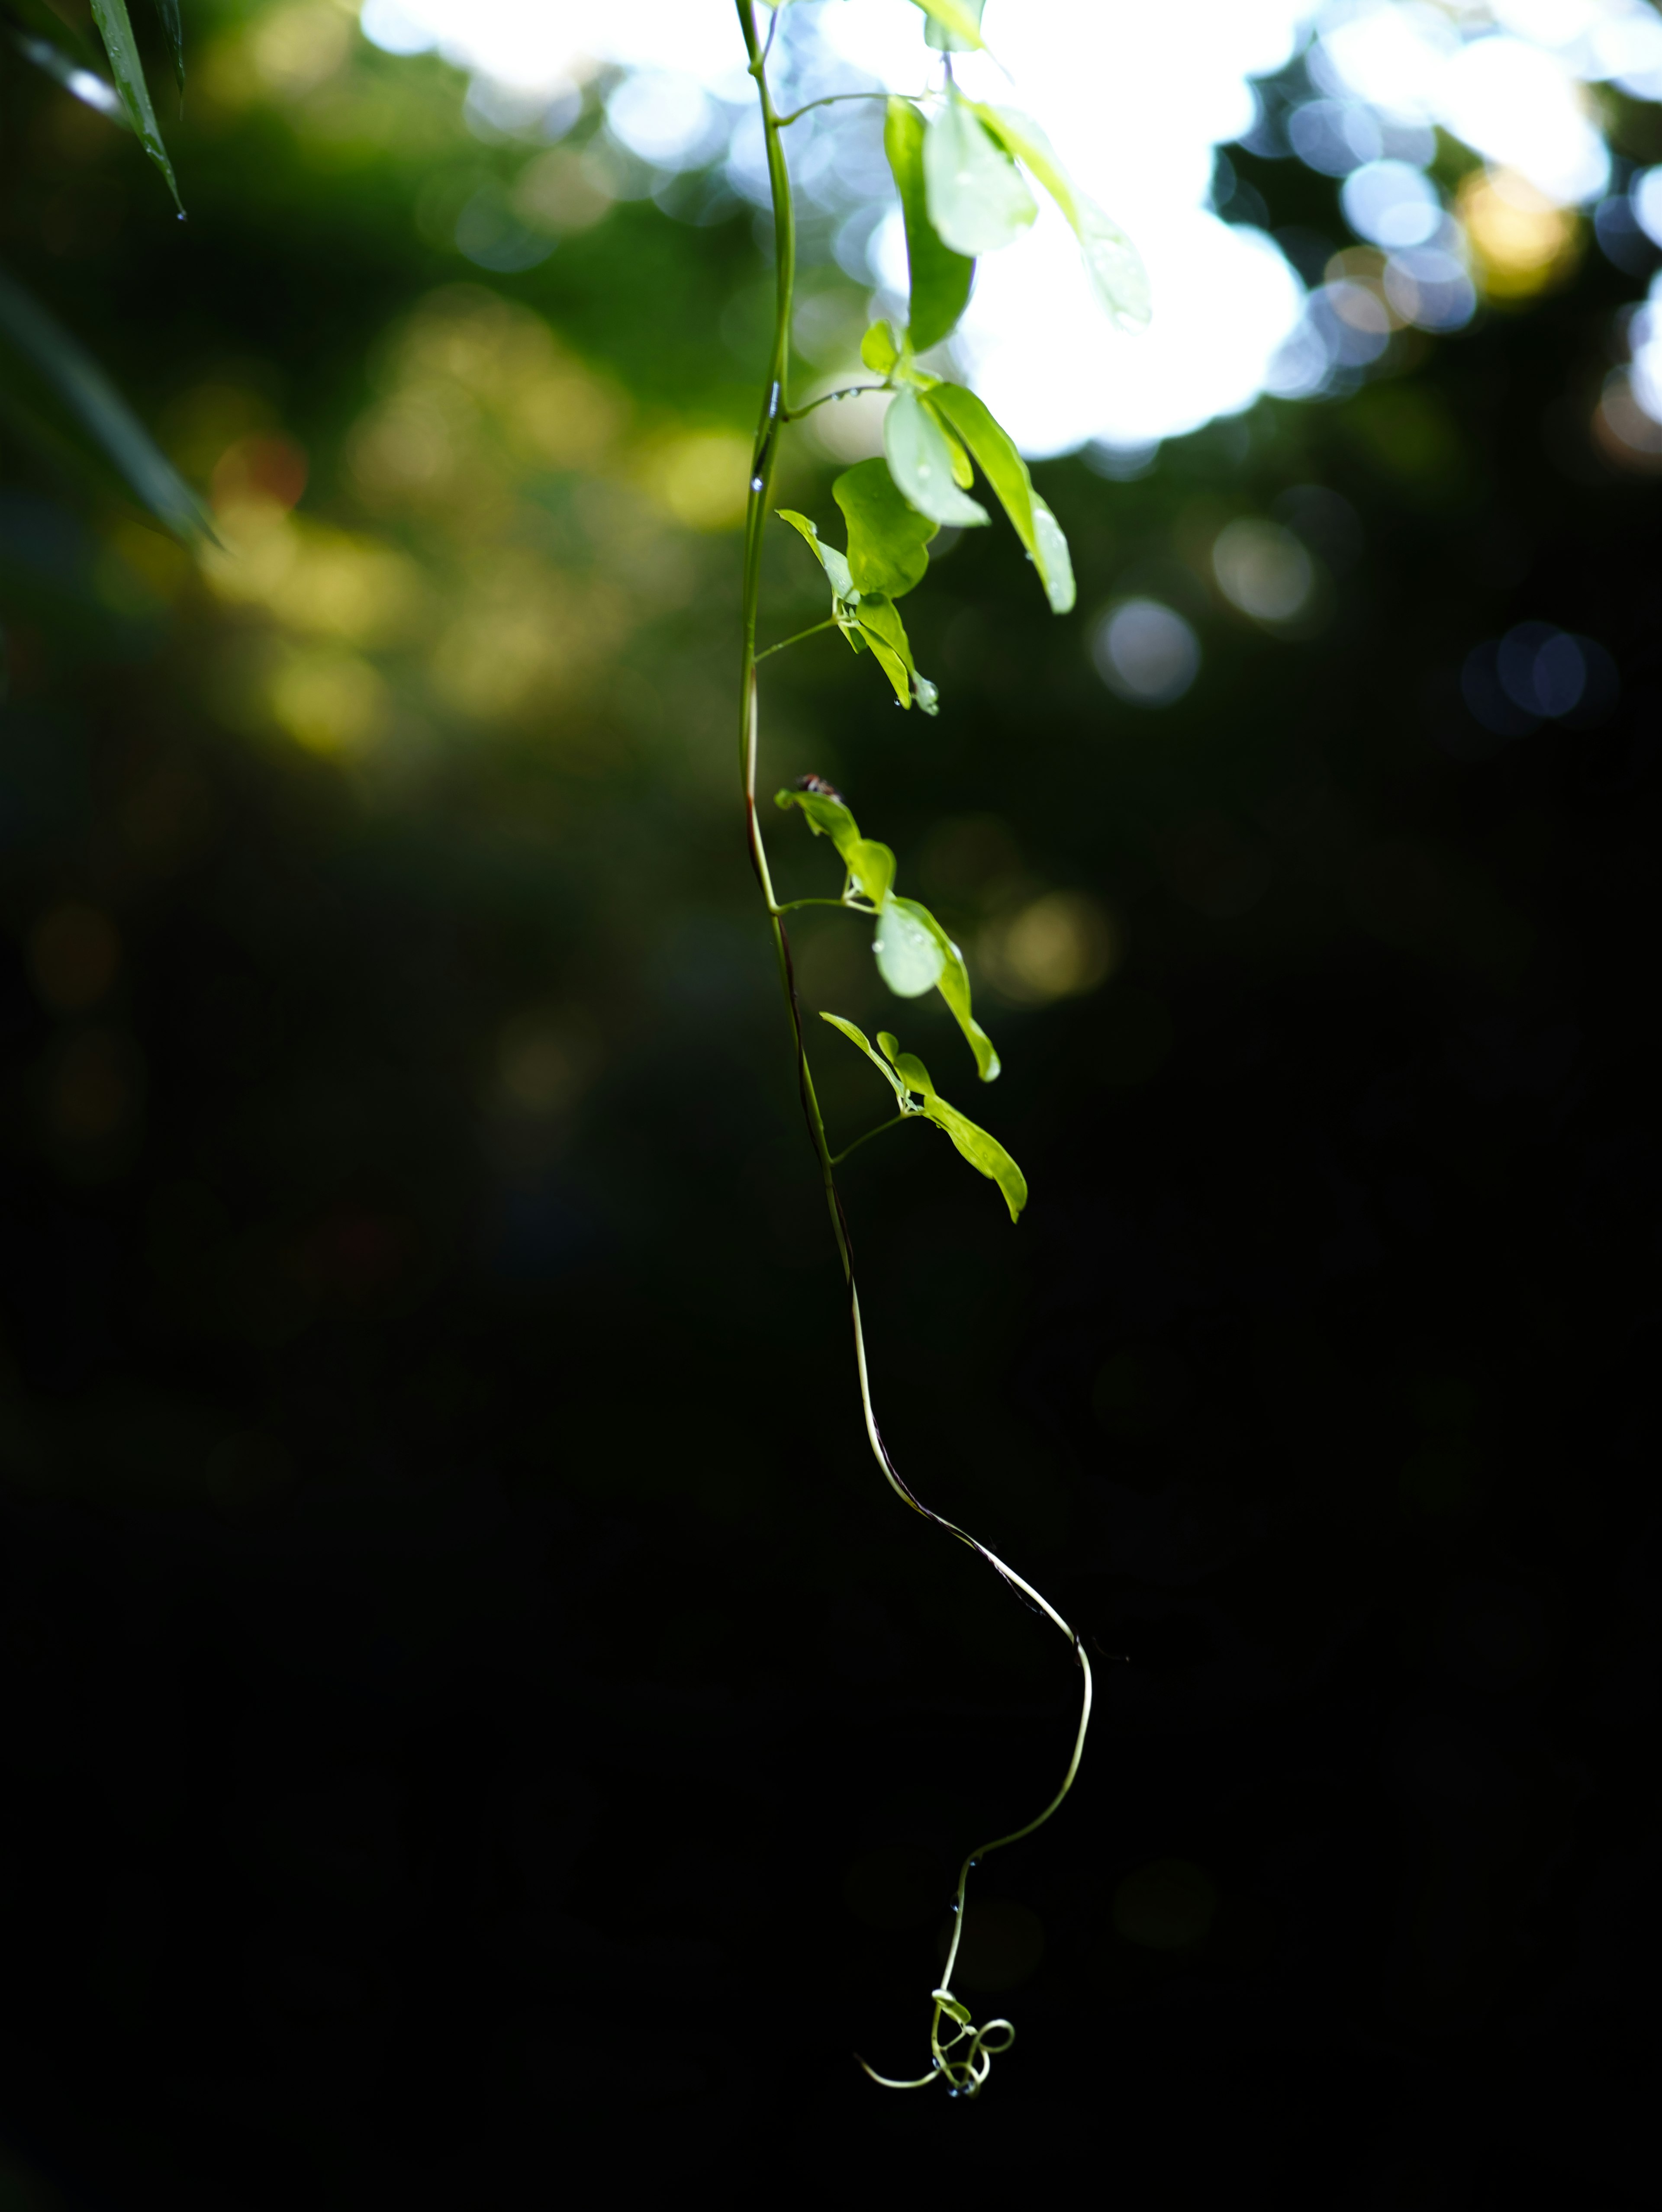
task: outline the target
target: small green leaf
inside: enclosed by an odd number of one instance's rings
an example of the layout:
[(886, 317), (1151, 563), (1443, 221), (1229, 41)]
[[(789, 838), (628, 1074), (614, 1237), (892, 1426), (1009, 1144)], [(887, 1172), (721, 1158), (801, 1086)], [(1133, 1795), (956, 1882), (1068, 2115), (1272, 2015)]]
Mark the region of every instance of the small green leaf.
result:
[(937, 1991), (934, 1993), (934, 2001), (947, 2014), (958, 2023), (965, 2027), (972, 2026), (972, 2014), (966, 2007), (943, 1991)]
[(1001, 1072), (1001, 1061), (992, 1042), (973, 1018), (969, 976), (961, 951), (927, 908), (915, 901), (892, 896), (890, 908), (898, 908), (934, 936), (942, 960), (937, 982), (942, 996), (975, 1056), (979, 1079), (983, 1081), (995, 1080)]
[(1047, 523), (1042, 532), (1034, 511), (1042, 504), (1033, 493), (1029, 471), (1018, 449), (978, 397), (956, 384), (942, 380), (930, 389), (919, 407), (939, 416), (965, 445), (983, 471), (1036, 567), (1055, 611), (1065, 612), (1073, 603), (1071, 565), (1060, 527), (1046, 507)]
[(835, 599), (846, 599), (854, 595), (855, 591), (846, 556), (835, 548), (825, 544), (819, 538), (816, 525), (808, 518), (795, 511), (781, 508), (776, 510), (778, 518), (796, 530), (816, 556), (828, 576)]
[(885, 133), (886, 153), (900, 196), (907, 244), (910, 291), (909, 343), (916, 353), (944, 341), (956, 325), (967, 305), (974, 279), (974, 259), (952, 251), (941, 239), (930, 220), (923, 164), (925, 124), (913, 103), (893, 96), (888, 100)]
[(173, 167), (159, 132), (125, 0), (90, 0), (93, 16), (108, 55), (113, 80), (125, 106), (131, 125), (154, 164), (160, 170), (182, 216), (183, 210)]
[(872, 903), (881, 908), (890, 893), (896, 872), (896, 859), (892, 849), (878, 841), (859, 838), (841, 851), (849, 872), (860, 889)]
[(873, 653), (889, 676), (900, 705), (909, 708), (915, 698), (923, 712), (932, 716), (938, 711), (936, 687), (916, 673), (908, 635), (898, 611), (886, 595), (872, 592), (861, 596), (855, 616), (860, 629)]
[(782, 809), (798, 806), (807, 817), (814, 834), (826, 836), (847, 866), (849, 851), (861, 841), (859, 830), (852, 813), (843, 803), (816, 793), (798, 789), (782, 789), (776, 793), (776, 805)]
[(966, 1161), (998, 1186), (1005, 1200), (1013, 1223), (1017, 1220), (1027, 1200), (1028, 1188), (1024, 1174), (1003, 1146), (987, 1132), (940, 1097), (929, 1097), (923, 1109), (930, 1120), (941, 1127)]
[(961, 255), (974, 257), (1003, 249), (1021, 236), (1037, 217), (1037, 204), (1011, 156), (983, 124), (976, 109), (953, 94), (926, 131), (922, 159), (929, 221), (945, 246)]
[(873, 1048), (862, 1032), (852, 1023), (839, 1016), (822, 1011), (819, 1017), (837, 1030), (858, 1047), (878, 1069), (894, 1092), (904, 1110), (910, 1110), (910, 1103), (904, 1085), (898, 1078), (892, 1068)]
[(860, 349), (862, 364), (874, 373), (886, 377), (892, 372), (901, 356), (890, 325), (886, 319), (880, 319), (868, 326), (862, 337)]
[(931, 19), (925, 33), (932, 46), (938, 42), (930, 33), (936, 27), (953, 41), (947, 51), (974, 51), (983, 46), (979, 27), (984, 0), (915, 0), (915, 3)]
[(1053, 612), (1060, 615), (1070, 611), (1075, 603), (1076, 589), (1068, 541), (1048, 504), (1035, 492), (1032, 495), (1035, 538), (1035, 560)]
[(913, 507), (899, 492), (886, 463), (879, 458), (858, 463), (835, 480), (831, 492), (848, 524), (848, 566), (854, 586), (862, 592), (881, 592), (894, 599), (915, 587), (928, 571), (927, 544), (937, 534), (938, 524)]
[(969, 526), (986, 524), (989, 519), (984, 508), (959, 490), (954, 479), (953, 456), (940, 422), (926, 410), (916, 393), (909, 390), (899, 392), (890, 405), (884, 424), (885, 453), (893, 480), (910, 503), (937, 523)]
[(1023, 162), (1055, 200), (1079, 240), (1087, 270), (1100, 303), (1118, 326), (1132, 332), (1146, 327), (1151, 318), (1152, 304), (1147, 271), (1134, 245), (1096, 204), (1077, 190), (1039, 125), (1018, 110), (983, 104), (976, 112), (1014, 156)]
[(916, 998), (934, 988), (940, 981), (944, 963), (942, 953), (933, 934), (908, 911), (908, 903), (892, 898), (880, 915), (874, 933), (873, 949), (882, 979), (897, 997)]
[(180, 92), (183, 94), (186, 80), (182, 27), (179, 0), (155, 0), (155, 9), (174, 67)]
[[(69, 426), (75, 445), (101, 466), (112, 467), (138, 501), (172, 533), (187, 544), (213, 535), (201, 506), (89, 355), (22, 289), (0, 272), (0, 385), (15, 388), (21, 381), (24, 408), (28, 409), (28, 385), (36, 384)], [(49, 440), (62, 435), (49, 423), (43, 426)]]

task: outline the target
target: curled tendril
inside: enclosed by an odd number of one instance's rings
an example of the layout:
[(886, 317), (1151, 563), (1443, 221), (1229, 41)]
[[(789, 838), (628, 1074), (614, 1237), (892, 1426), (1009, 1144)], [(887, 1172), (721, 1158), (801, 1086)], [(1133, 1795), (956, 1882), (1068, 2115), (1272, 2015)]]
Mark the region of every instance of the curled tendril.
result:
[[(1014, 2024), (1001, 2016), (976, 2027), (968, 2011), (946, 1987), (933, 1990), (934, 2010), (931, 2030), (932, 2068), (924, 2075), (906, 2081), (880, 2075), (856, 2053), (856, 2061), (874, 2083), (893, 2088), (922, 2087), (944, 2079), (950, 2097), (977, 2097), (988, 2078), (993, 2057), (1009, 2051), (1016, 2037)], [(943, 2019), (953, 2022), (953, 2032), (943, 2044), (941, 2033)], [(958, 2049), (967, 2041), (967, 2050)]]

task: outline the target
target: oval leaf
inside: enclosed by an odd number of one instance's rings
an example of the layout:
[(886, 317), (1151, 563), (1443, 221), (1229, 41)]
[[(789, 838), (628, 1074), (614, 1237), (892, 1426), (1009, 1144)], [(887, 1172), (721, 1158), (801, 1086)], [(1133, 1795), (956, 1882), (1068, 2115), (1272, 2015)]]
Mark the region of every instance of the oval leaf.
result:
[(819, 538), (816, 524), (795, 510), (776, 509), (778, 518), (796, 530), (813, 551), (825, 572), (836, 599), (848, 599), (855, 590), (845, 556), (836, 548), (827, 545)]
[(988, 479), (1038, 573), (1054, 611), (1065, 612), (1074, 603), (1071, 563), (1061, 528), (1046, 507), (1047, 522), (1042, 530), (1035, 511), (1044, 504), (1033, 492), (1028, 469), (1015, 445), (977, 396), (960, 386), (944, 380), (932, 386), (922, 405), (926, 411), (938, 413), (969, 450)]
[(895, 994), (906, 999), (920, 996), (936, 987), (945, 966), (942, 953), (933, 934), (915, 919), (902, 903), (892, 899), (884, 909), (874, 934), (873, 949), (882, 979)]
[[(991, 1135), (938, 1097), (927, 1097), (923, 1111), (950, 1139), (962, 1157), (979, 1172), (997, 1184), (1004, 1198), (1013, 1223), (1018, 1218), (1027, 1200), (1028, 1188), (1024, 1174), (1003, 1146)], [(902, 1055), (903, 1063), (910, 1055)]]
[(1133, 243), (1096, 204), (1077, 191), (1040, 126), (1018, 110), (987, 105), (977, 111), (1012, 155), (1025, 164), (1055, 200), (1079, 240), (1087, 270), (1100, 304), (1120, 328), (1133, 332), (1145, 328), (1152, 317), (1152, 300), (1146, 269)]
[(1034, 557), (1053, 612), (1062, 614), (1070, 611), (1075, 603), (1076, 589), (1068, 541), (1054, 515), (1043, 499), (1035, 493), (1032, 495), (1035, 540)]
[[(925, 124), (914, 104), (892, 96), (888, 102), (884, 145), (901, 199), (909, 263), (910, 290), (909, 343), (918, 353), (946, 339), (959, 320), (970, 297), (976, 267), (973, 259), (952, 251), (941, 239), (929, 219), (923, 164)], [(888, 374), (892, 363), (879, 372)]]
[(849, 851), (861, 840), (858, 827), (850, 810), (843, 802), (808, 790), (791, 788), (776, 793), (776, 805), (782, 810), (794, 806), (801, 808), (815, 834), (827, 836), (846, 866)]
[(884, 424), (885, 453), (893, 480), (909, 502), (936, 523), (965, 526), (984, 525), (990, 520), (983, 507), (960, 491), (954, 481), (952, 454), (940, 424), (925, 410), (916, 393), (910, 390), (898, 392), (889, 409)]
[(899, 361), (899, 351), (887, 319), (881, 319), (869, 325), (862, 337), (860, 351), (863, 365), (879, 375), (888, 376)]
[(953, 95), (927, 130), (922, 160), (929, 222), (942, 242), (959, 254), (971, 257), (1001, 250), (1020, 238), (1037, 217), (1037, 204), (1010, 155), (992, 137), (972, 106)]
[(942, 967), (937, 987), (975, 1056), (979, 1079), (983, 1081), (995, 1080), (1001, 1072), (1001, 1061), (992, 1042), (972, 1017), (970, 980), (961, 951), (928, 909), (914, 900), (894, 898), (892, 902), (932, 934), (942, 956)]
[(885, 461), (874, 458), (859, 464), (835, 479), (831, 492), (848, 524), (848, 566), (854, 586), (861, 592), (880, 592), (892, 599), (914, 588), (928, 570), (927, 544), (936, 534), (940, 525), (910, 504), (900, 492)]
[(890, 893), (896, 872), (896, 859), (892, 849), (878, 841), (861, 839), (849, 845), (842, 854), (849, 871), (863, 894), (875, 905), (881, 907)]

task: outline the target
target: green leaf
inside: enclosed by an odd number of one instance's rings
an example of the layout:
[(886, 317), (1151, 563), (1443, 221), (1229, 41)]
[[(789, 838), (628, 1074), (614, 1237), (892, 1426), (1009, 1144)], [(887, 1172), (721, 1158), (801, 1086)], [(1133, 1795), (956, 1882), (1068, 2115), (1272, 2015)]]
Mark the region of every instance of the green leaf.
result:
[(1035, 560), (1053, 612), (1062, 614), (1070, 611), (1075, 603), (1076, 587), (1067, 538), (1046, 502), (1035, 492), (1032, 495), (1035, 537)]
[(936, 535), (940, 525), (912, 507), (900, 493), (885, 461), (874, 458), (859, 464), (835, 479), (831, 492), (848, 524), (848, 565), (853, 585), (862, 593), (875, 592), (896, 599), (919, 584), (928, 569), (927, 544)]
[(1101, 305), (1118, 326), (1129, 331), (1147, 327), (1152, 311), (1148, 274), (1134, 245), (1097, 204), (1076, 189), (1040, 126), (1020, 111), (987, 104), (977, 107), (977, 112), (1014, 156), (1024, 163), (1056, 201), (1079, 240), (1087, 273)]
[(973, 1018), (969, 976), (961, 951), (931, 912), (918, 902), (892, 896), (889, 909), (899, 908), (933, 936), (940, 951), (941, 965), (936, 985), (975, 1056), (979, 1078), (983, 1082), (995, 1080), (1001, 1072), (1001, 1061), (992, 1042)]
[(182, 26), (179, 0), (155, 0), (155, 9), (174, 67), (179, 89), (182, 95), (186, 81)]
[(90, 0), (93, 15), (108, 55), (113, 80), (125, 106), (131, 125), (154, 164), (160, 169), (181, 216), (183, 210), (173, 167), (159, 132), (125, 0)]
[(874, 933), (873, 949), (882, 979), (897, 997), (916, 998), (934, 988), (941, 979), (944, 964), (943, 954), (933, 933), (916, 919), (910, 909), (910, 902), (892, 898), (882, 912)]
[(965, 526), (984, 525), (990, 520), (984, 509), (959, 489), (954, 478), (953, 456), (940, 422), (927, 412), (916, 392), (908, 390), (898, 392), (890, 406), (884, 424), (885, 453), (895, 483), (910, 503), (937, 523)]
[(819, 538), (816, 525), (808, 518), (795, 511), (781, 508), (776, 510), (778, 518), (796, 530), (816, 556), (826, 574), (836, 598), (845, 601), (855, 593), (846, 556), (841, 551), (825, 544)]
[(1042, 534), (1034, 511), (1044, 504), (1034, 495), (1027, 466), (1014, 443), (978, 397), (957, 384), (943, 381), (932, 387), (919, 406), (939, 416), (965, 445), (983, 471), (1034, 563), (1055, 611), (1066, 611), (1074, 603), (1071, 566), (1060, 528), (1048, 509)]
[(145, 509), (186, 544), (213, 535), (200, 505), (90, 356), (22, 289), (0, 272), (0, 382), (14, 388), (32, 382), (41, 387), (70, 428), (75, 444), (113, 469)]
[(886, 111), (885, 148), (900, 197), (907, 244), (910, 291), (909, 343), (917, 353), (945, 340), (959, 320), (970, 297), (975, 270), (974, 258), (953, 252), (941, 239), (929, 217), (923, 162), (925, 125), (921, 113), (910, 101), (891, 96)]
[(876, 840), (859, 839), (841, 851), (849, 872), (862, 892), (876, 906), (881, 907), (891, 891), (896, 871), (896, 857), (892, 848)]
[[(901, 1052), (892, 1033), (879, 1033), (878, 1042), (907, 1091), (922, 1098), (922, 1111), (948, 1136), (959, 1152), (977, 1171), (997, 1183), (1004, 1197), (1013, 1222), (1018, 1218), (1029, 1195), (1025, 1177), (1008, 1152), (988, 1133), (939, 1096), (925, 1065), (912, 1054)], [(860, 1033), (839, 1020), (837, 1025), (852, 1035), (878, 1066), (881, 1066)]]
[(878, 1069), (894, 1092), (904, 1110), (911, 1110), (910, 1099), (905, 1088), (889, 1065), (873, 1048), (862, 1032), (852, 1023), (839, 1016), (822, 1011), (819, 1017), (837, 1030), (858, 1047)]
[(901, 706), (910, 708), (914, 697), (923, 712), (932, 716), (937, 712), (937, 691), (932, 683), (918, 675), (913, 659), (910, 641), (898, 611), (886, 595), (872, 592), (861, 595), (855, 615), (859, 627), (873, 653), (889, 677)]
[(783, 810), (795, 805), (804, 812), (814, 834), (828, 836), (846, 866), (850, 849), (862, 841), (852, 812), (842, 802), (810, 791), (787, 788), (776, 793), (776, 805)]
[(886, 319), (881, 319), (868, 326), (861, 339), (861, 356), (863, 365), (876, 374), (886, 377), (892, 372), (901, 356), (890, 325)]
[(989, 1133), (937, 1096), (928, 1098), (923, 1111), (950, 1139), (959, 1153), (977, 1170), (997, 1184), (1004, 1198), (1013, 1223), (1017, 1220), (1027, 1200), (1028, 1188), (1024, 1174), (1005, 1148)]
[(968, 2008), (944, 1991), (938, 1990), (933, 1993), (934, 2001), (947, 2015), (960, 2025), (966, 2027), (972, 2026), (972, 2015)]
[(959, 254), (974, 257), (1003, 249), (1021, 236), (1037, 217), (1037, 204), (1014, 160), (981, 121), (977, 109), (953, 94), (928, 129), (923, 147), (922, 161), (929, 221), (945, 246)]
[(915, 3), (931, 19), (925, 35), (932, 46), (939, 43), (932, 33), (937, 28), (953, 42), (947, 51), (974, 51), (983, 46), (979, 27), (984, 0), (915, 0)]

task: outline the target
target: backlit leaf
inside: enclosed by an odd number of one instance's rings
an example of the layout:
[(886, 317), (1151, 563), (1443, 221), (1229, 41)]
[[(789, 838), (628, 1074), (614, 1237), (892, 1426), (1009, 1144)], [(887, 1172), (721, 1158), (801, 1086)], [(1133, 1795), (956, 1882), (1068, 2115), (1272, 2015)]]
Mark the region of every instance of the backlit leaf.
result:
[(945, 245), (960, 255), (973, 257), (1001, 250), (1020, 237), (1037, 217), (1037, 204), (1020, 171), (1003, 146), (983, 125), (975, 107), (953, 95), (929, 125), (924, 141), (922, 162), (929, 221)]
[(1044, 503), (1035, 498), (1026, 464), (1014, 443), (977, 395), (953, 383), (942, 381), (932, 387), (919, 407), (939, 415), (963, 442), (983, 471), (1034, 563), (1055, 611), (1064, 611), (1073, 605), (1073, 580), (1064, 538), (1049, 508), (1042, 532), (1035, 511)]
[[(991, 1135), (939, 1096), (926, 1067), (916, 1055), (900, 1051), (892, 1033), (880, 1032), (878, 1042), (906, 1090), (922, 1099), (922, 1111), (948, 1136), (959, 1153), (977, 1171), (998, 1185), (1014, 1223), (1026, 1203), (1028, 1191), (1025, 1176), (1006, 1149)], [(863, 1036), (853, 1032), (869, 1056), (876, 1060)]]
[[(959, 320), (970, 296), (975, 270), (974, 259), (953, 251), (939, 236), (929, 218), (923, 163), (925, 124), (913, 103), (892, 96), (888, 101), (885, 133), (886, 151), (900, 197), (907, 244), (910, 287), (909, 342), (916, 353), (944, 341)], [(886, 375), (892, 362), (880, 372)]]
[(854, 586), (862, 593), (878, 592), (895, 599), (916, 586), (928, 571), (927, 544), (936, 535), (940, 525), (912, 507), (899, 491), (886, 463), (879, 458), (860, 463), (835, 479), (831, 492), (848, 524), (848, 565)]
[(879, 919), (874, 939), (874, 952), (883, 980), (897, 997), (917, 998), (935, 987), (943, 970), (943, 956), (933, 934), (908, 909), (908, 903), (891, 899)]
[(174, 67), (180, 92), (183, 93), (186, 80), (182, 27), (179, 0), (155, 0), (155, 10)]
[(846, 864), (849, 849), (860, 841), (860, 831), (852, 813), (843, 802), (811, 791), (787, 788), (776, 793), (776, 805), (782, 810), (794, 806), (801, 809), (815, 835), (826, 836)]
[(795, 511), (779, 508), (776, 510), (778, 518), (796, 530), (814, 553), (826, 574), (836, 598), (845, 600), (853, 594), (855, 588), (845, 555), (820, 539), (816, 525), (808, 518)]
[(905, 1087), (889, 1064), (874, 1049), (857, 1026), (842, 1017), (822, 1011), (819, 1017), (837, 1030), (862, 1051), (888, 1083), (904, 1109), (909, 1108), (910, 1101)]
[(885, 453), (892, 477), (908, 501), (937, 523), (968, 526), (987, 524), (989, 519), (984, 508), (959, 489), (954, 478), (953, 456), (939, 421), (927, 412), (916, 393), (909, 390), (898, 394), (890, 407), (884, 425)]
[(875, 840), (860, 839), (849, 845), (842, 854), (850, 875), (868, 899), (880, 908), (890, 894), (896, 871), (896, 857), (892, 848)]
[(898, 610), (885, 595), (873, 592), (861, 595), (856, 611), (857, 623), (871, 650), (889, 676), (899, 703), (909, 708), (914, 699), (924, 713), (932, 716), (938, 711), (935, 686), (917, 675), (908, 636)]
[(935, 27), (949, 35), (954, 42), (949, 51), (973, 51), (983, 46), (979, 26), (983, 0), (915, 0), (915, 3), (931, 19), (925, 33), (932, 45), (937, 42), (929, 33)]
[(108, 56), (113, 76), (125, 106), (131, 125), (154, 164), (160, 170), (182, 216), (183, 210), (173, 168), (157, 125), (125, 0), (90, 0), (93, 15)]
[(969, 976), (961, 951), (926, 906), (910, 900), (892, 896), (890, 905), (905, 911), (917, 924), (933, 934), (941, 956), (941, 965), (936, 985), (974, 1054), (980, 1080), (991, 1081), (1000, 1074), (1001, 1063), (990, 1039), (973, 1018)]
[(959, 2024), (966, 2027), (972, 2026), (972, 2015), (968, 2008), (943, 1991), (937, 1991), (934, 1993), (935, 2002), (947, 2014)]
[(170, 532), (186, 544), (213, 536), (201, 507), (94, 361), (28, 294), (0, 272), (0, 381), (16, 391), (27, 409), (33, 382), (64, 420), (73, 440), (103, 465), (112, 468), (140, 503)]
[(868, 327), (861, 339), (861, 356), (863, 365), (874, 373), (886, 377), (895, 367), (900, 356), (892, 328), (886, 319), (880, 319)]
[(1079, 240), (1087, 270), (1100, 303), (1118, 327), (1136, 331), (1147, 326), (1152, 313), (1149, 283), (1141, 257), (1125, 234), (1091, 200), (1075, 187), (1040, 126), (1020, 111), (989, 104), (977, 111), (1012, 155), (1025, 164), (1055, 200)]

